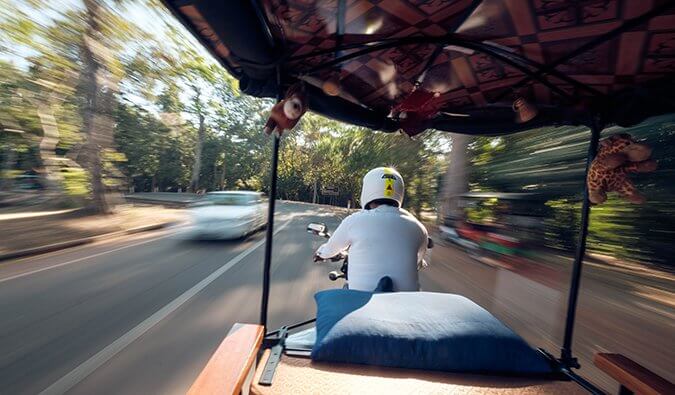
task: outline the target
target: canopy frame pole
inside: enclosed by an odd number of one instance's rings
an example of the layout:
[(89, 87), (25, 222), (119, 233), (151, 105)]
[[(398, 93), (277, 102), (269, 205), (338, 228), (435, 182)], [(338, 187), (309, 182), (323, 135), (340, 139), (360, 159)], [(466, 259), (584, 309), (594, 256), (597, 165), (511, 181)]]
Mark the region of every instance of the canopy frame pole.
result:
[[(524, 72), (528, 76), (532, 77), (547, 66), (520, 55), (493, 45), (489, 45), (482, 42), (473, 41), (454, 34), (449, 34), (444, 36), (419, 36), (390, 39), (381, 39), (363, 43), (344, 45), (337, 49), (341, 51), (352, 50), (360, 50), (329, 61), (341, 63), (366, 54), (400, 46), (419, 44), (435, 44), (443, 46), (452, 45), (479, 52), (495, 57), (495, 53), (501, 54), (512, 60), (534, 68), (538, 71)], [(576, 87), (600, 97), (605, 94), (556, 70), (552, 69), (545, 72)], [(288, 62), (297, 61), (329, 53), (336, 50), (334, 49), (317, 51), (289, 58)], [(316, 71), (325, 68), (322, 63), (302, 74), (311, 74)], [(241, 61), (239, 62), (261, 67), (269, 66), (264, 64)], [(326, 67), (334, 67), (332, 63)]]
[(591, 164), (597, 153), (600, 135), (603, 127), (597, 116), (592, 122), (591, 131), (591, 135), (586, 163), (584, 183), (584, 190), (579, 237), (574, 260), (570, 286), (568, 297), (567, 312), (563, 345), (561, 352), (560, 363), (566, 369), (579, 368), (580, 366), (577, 360), (573, 355), (572, 350), (572, 345), (574, 325), (583, 264), (583, 260), (585, 255), (590, 211), (590, 203), (587, 182), (586, 182)]
[[(304, 75), (312, 74), (322, 70), (331, 68), (348, 60), (362, 56), (370, 53), (379, 51), (404, 45), (417, 44), (428, 44), (453, 45), (487, 54), (517, 69), (527, 76), (533, 78), (547, 87), (562, 97), (570, 101), (576, 100), (573, 96), (549, 82), (544, 76), (539, 76), (535, 70), (530, 70), (528, 66), (538, 69), (545, 67), (545, 65), (534, 65), (532, 61), (519, 55), (502, 50), (494, 46), (478, 42), (467, 40), (455, 35), (447, 35), (436, 37), (429, 36), (413, 37), (405, 37), (393, 42), (387, 42), (380, 44), (374, 44), (365, 48), (317, 65), (302, 73)], [(557, 77), (581, 89), (592, 91), (595, 95), (600, 94), (595, 89), (588, 86), (565, 75), (551, 72)]]
[[(415, 85), (421, 85), (423, 81), (426, 76), (426, 72), (431, 68), (438, 57), (442, 52), (444, 48), (443, 44), (436, 43), (434, 50), (427, 59), (423, 68), (418, 74), (415, 80)], [(464, 10), (457, 18), (457, 19), (452, 25), (448, 27), (447, 31), (456, 31), (468, 18), (482, 2), (482, 0), (473, 0), (471, 5)]]
[(346, 0), (338, 0), (338, 3), (336, 19), (336, 39), (335, 50), (336, 58), (340, 56), (341, 52), (339, 48), (342, 44), (344, 36), (345, 31), (346, 11), (347, 6), (346, 4)]
[[(272, 159), (271, 163), (270, 186), (268, 208), (268, 213), (263, 271), (263, 286), (261, 300), (260, 319), (260, 323), (267, 331), (268, 310), (270, 286), (271, 258), (273, 241), (275, 205), (277, 194), (277, 177), (279, 150), (281, 137), (281, 133), (273, 132)], [(283, 98), (281, 83), (281, 71), (279, 67), (277, 69), (277, 102), (280, 102)]]

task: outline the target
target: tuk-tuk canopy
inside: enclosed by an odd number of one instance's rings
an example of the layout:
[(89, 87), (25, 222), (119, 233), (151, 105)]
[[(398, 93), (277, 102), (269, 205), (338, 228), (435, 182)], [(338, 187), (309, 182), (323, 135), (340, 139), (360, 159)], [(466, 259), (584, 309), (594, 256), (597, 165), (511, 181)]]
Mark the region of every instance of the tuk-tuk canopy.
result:
[[(242, 92), (259, 97), (274, 97), (295, 82), (304, 81), (308, 89), (310, 110), (346, 122), (388, 132), (399, 130), (405, 118), (391, 115), (392, 108), (406, 100), (416, 88), (434, 95), (408, 99), (430, 111), (422, 112), (420, 130), (427, 128), (463, 133), (497, 135), (544, 125), (589, 124), (598, 120), (604, 124), (632, 125), (650, 116), (672, 111), (675, 100), (675, 11), (672, 1), (593, 0), (572, 2), (559, 0), (509, 1), (497, 0), (469, 1), (288, 0), (236, 1), (204, 0), (165, 0), (169, 8), (240, 82)], [(333, 93), (327, 94), (325, 82), (331, 82)], [(523, 109), (526, 115), (514, 113)]]

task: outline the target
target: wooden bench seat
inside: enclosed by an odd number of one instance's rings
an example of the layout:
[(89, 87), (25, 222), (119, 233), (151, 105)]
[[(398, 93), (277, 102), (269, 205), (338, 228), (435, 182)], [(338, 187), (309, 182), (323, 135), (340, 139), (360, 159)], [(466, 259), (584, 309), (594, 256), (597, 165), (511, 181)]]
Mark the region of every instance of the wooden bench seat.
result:
[(264, 327), (260, 325), (236, 323), (214, 353), (207, 364), (189, 390), (188, 395), (238, 395), (242, 393), (247, 394), (255, 365), (255, 361), (264, 335)]
[(599, 353), (594, 356), (594, 364), (600, 369), (617, 381), (622, 387), (621, 394), (632, 393), (648, 395), (675, 394), (675, 387), (673, 384), (626, 357), (620, 354)]
[(521, 394), (525, 395), (544, 394), (566, 395), (587, 394), (582, 388), (573, 382), (504, 377), (483, 375), (457, 374), (417, 370), (388, 368), (360, 365), (314, 363), (309, 359), (283, 356), (278, 366), (271, 386), (260, 386), (258, 382), (270, 351), (266, 349), (253, 380), (251, 393), (256, 395), (287, 394), (299, 395), (336, 394), (374, 395), (385, 394), (483, 394), (488, 395), (497, 394), (502, 395)]

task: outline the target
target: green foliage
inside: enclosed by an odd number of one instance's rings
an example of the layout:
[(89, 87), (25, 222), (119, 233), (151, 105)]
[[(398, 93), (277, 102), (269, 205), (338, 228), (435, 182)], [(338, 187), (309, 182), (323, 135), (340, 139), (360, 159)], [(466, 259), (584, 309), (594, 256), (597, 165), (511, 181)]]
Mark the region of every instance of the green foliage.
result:
[[(297, 129), (285, 139), (281, 155), (279, 171), (279, 189), (282, 195), (292, 199), (312, 201), (315, 184), (319, 190), (324, 186), (338, 187), (341, 196), (329, 199), (335, 204), (346, 205), (349, 199), (353, 205), (358, 203), (362, 177), (372, 168), (382, 166), (394, 166), (402, 175), (406, 183), (406, 197), (403, 205), (419, 214), (424, 209), (430, 209), (434, 206), (439, 178), (444, 169), (442, 152), (434, 150), (440, 137), (437, 133), (430, 132), (418, 139), (412, 139), (400, 134), (385, 134), (343, 124), (312, 114), (307, 114)], [(328, 197), (320, 200), (329, 201)]]
[(137, 106), (121, 103), (116, 110), (116, 120), (115, 141), (120, 152), (124, 154), (125, 161), (120, 164), (128, 177), (155, 177), (159, 171), (161, 153), (168, 148), (169, 128), (152, 115)]
[[(84, 7), (59, 9), (49, 2), (18, 2), (0, 16), (0, 29), (9, 35), (0, 40), (3, 50), (21, 58), (24, 47), (30, 55), (24, 57), (29, 70), (19, 70), (8, 64), (2, 64), (0, 108), (31, 137), (0, 136), (15, 153), (23, 152), (16, 163), (25, 167), (34, 157), (42, 130), (34, 107), (41, 102), (49, 102), (61, 132), (57, 151), (70, 158), (77, 159), (88, 140), (84, 122), (90, 81), (84, 80), (83, 50), (94, 48), (95, 61), (119, 83), (119, 91), (110, 110), (114, 118), (114, 145), (104, 154), (105, 186), (116, 188), (120, 186), (120, 175), (138, 191), (186, 189), (191, 186), (207, 190), (241, 188), (268, 191), (271, 140), (261, 132), (273, 102), (240, 95), (236, 80), (206, 54), (194, 45), (194, 41), (157, 2), (149, 1), (147, 11), (165, 32), (161, 38), (154, 35), (158, 30), (134, 25), (123, 2), (100, 0), (86, 2)], [(415, 141), (399, 134), (386, 135), (350, 126), (308, 113), (295, 130), (286, 134), (282, 142), (279, 166), (279, 195), (287, 199), (313, 201), (315, 190), (321, 202), (329, 201), (318, 193), (323, 186), (338, 186), (341, 195), (331, 199), (334, 204), (358, 203), (361, 178), (370, 168), (389, 164), (399, 169), (407, 181), (406, 206), (417, 212), (432, 208), (444, 159), (434, 148), (440, 137), (433, 132)], [(64, 180), (65, 194), (81, 196), (91, 192), (84, 173), (68, 171)], [(31, 93), (38, 101), (16, 101), (20, 90)], [(40, 8), (50, 14), (37, 20), (30, 16)], [(94, 36), (96, 46), (84, 39)]]
[[(469, 147), (471, 162), (470, 176), (473, 189), (487, 191), (512, 192), (539, 192), (549, 195), (548, 205), (553, 211), (546, 221), (544, 241), (549, 246), (571, 251), (576, 247), (580, 220), (581, 199), (583, 195), (585, 161), (590, 131), (582, 128), (565, 127), (561, 128), (544, 128), (496, 139), (483, 137), (475, 139)], [(645, 205), (632, 205), (611, 193), (607, 202), (591, 209), (588, 243), (588, 251), (665, 266), (673, 266), (670, 258), (675, 252), (671, 237), (675, 232), (675, 210), (672, 205), (672, 197), (675, 193), (675, 185), (671, 182), (675, 168), (675, 120), (672, 115), (650, 119), (639, 125), (629, 128), (614, 127), (603, 131), (603, 137), (619, 132), (628, 132), (638, 139), (643, 139), (654, 148), (653, 157), (659, 161), (659, 168), (655, 173), (631, 175), (637, 186), (649, 198)]]

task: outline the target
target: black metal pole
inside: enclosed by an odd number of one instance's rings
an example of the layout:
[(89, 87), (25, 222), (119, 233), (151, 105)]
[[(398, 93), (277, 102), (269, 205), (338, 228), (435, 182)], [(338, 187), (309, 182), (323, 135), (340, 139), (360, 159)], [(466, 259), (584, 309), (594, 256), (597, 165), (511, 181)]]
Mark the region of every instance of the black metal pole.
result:
[[(281, 134), (277, 134), (276, 132), (272, 132), (273, 140), (271, 169), (268, 214), (263, 272), (263, 285), (261, 301), (260, 324), (264, 326), (266, 332), (267, 327), (268, 307), (270, 287), (271, 256), (272, 252), (274, 223), (275, 205), (277, 189), (277, 179), (278, 159)], [(282, 91), (280, 69), (277, 67), (277, 81), (278, 85), (277, 102), (281, 101), (283, 96)]]
[(572, 371), (564, 367), (563, 373), (567, 376), (572, 380), (581, 386), (585, 389), (591, 394), (596, 395), (603, 395), (606, 393), (582, 377), (578, 375)]
[(579, 238), (574, 260), (569, 293), (568, 298), (568, 306), (564, 338), (560, 361), (563, 366), (569, 368), (579, 368), (578, 362), (572, 355), (572, 343), (576, 309), (580, 284), (583, 261), (585, 254), (590, 208), (590, 204), (586, 180), (591, 164), (597, 152), (600, 134), (602, 127), (600, 122), (596, 119), (592, 124), (591, 131), (591, 138), (588, 150), (584, 182), (584, 193)]
[(266, 238), (263, 273), (263, 285), (261, 307), (260, 324), (267, 328), (267, 321), (268, 305), (270, 285), (270, 278), (271, 258), (273, 237), (274, 219), (277, 179), (278, 155), (280, 140), (279, 135), (273, 134), (273, 146), (271, 170), (271, 176), (268, 211), (268, 219), (266, 233)]

